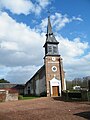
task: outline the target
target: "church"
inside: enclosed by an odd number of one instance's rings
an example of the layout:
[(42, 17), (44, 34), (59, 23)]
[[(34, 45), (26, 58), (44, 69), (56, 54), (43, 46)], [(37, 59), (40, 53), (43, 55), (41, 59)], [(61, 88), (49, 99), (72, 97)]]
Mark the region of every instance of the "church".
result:
[(66, 90), (65, 75), (65, 71), (64, 73), (62, 59), (60, 55), (58, 50), (58, 46), (59, 42), (56, 39), (53, 33), (51, 24), (50, 20), (50, 16), (48, 16), (47, 32), (46, 35), (46, 41), (43, 47), (45, 48), (44, 64), (33, 76), (30, 80), (26, 82), (24, 90), (24, 94), (27, 95), (45, 96), (50, 97), (58, 96), (62, 96), (62, 91), (65, 90)]

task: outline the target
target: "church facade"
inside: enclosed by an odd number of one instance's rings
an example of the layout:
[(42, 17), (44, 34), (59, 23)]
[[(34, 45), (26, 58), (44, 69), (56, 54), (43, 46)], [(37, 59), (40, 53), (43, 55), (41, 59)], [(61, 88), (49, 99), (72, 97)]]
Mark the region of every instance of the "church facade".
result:
[(48, 23), (47, 28), (46, 41), (43, 47), (45, 48), (44, 64), (34, 75), (30, 80), (26, 82), (24, 92), (24, 94), (30, 95), (43, 96), (61, 96), (62, 91), (65, 90), (66, 90), (65, 75), (65, 71), (64, 73), (62, 59), (60, 55), (58, 50), (58, 46), (59, 42), (56, 39), (52, 31), (52, 28), (50, 20), (50, 16), (48, 16)]

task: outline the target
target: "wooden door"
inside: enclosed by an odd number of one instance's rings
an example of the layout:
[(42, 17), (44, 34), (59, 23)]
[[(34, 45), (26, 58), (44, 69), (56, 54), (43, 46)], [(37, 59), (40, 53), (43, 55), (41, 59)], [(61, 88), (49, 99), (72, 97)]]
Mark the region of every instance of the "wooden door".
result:
[(59, 96), (59, 86), (53, 86), (52, 88), (53, 92), (52, 90), (53, 93), (53, 96)]

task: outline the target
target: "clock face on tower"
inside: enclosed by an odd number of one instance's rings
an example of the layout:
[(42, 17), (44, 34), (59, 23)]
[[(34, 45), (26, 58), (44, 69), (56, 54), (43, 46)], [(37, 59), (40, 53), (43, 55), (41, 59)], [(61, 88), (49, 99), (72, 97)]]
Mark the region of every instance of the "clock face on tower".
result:
[(55, 72), (57, 71), (57, 67), (56, 66), (52, 66), (52, 71)]
[(52, 57), (52, 61), (55, 61), (57, 59), (54, 57)]

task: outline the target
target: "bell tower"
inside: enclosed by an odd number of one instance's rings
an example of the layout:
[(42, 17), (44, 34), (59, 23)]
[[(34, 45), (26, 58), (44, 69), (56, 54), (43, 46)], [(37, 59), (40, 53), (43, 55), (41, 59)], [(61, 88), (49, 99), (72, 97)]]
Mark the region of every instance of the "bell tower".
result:
[(61, 96), (61, 91), (63, 90), (64, 86), (64, 73), (63, 69), (62, 60), (61, 56), (59, 55), (58, 46), (59, 42), (56, 39), (52, 31), (52, 28), (50, 20), (50, 16), (48, 16), (48, 23), (47, 28), (46, 41), (44, 45), (45, 51), (45, 55), (44, 59), (45, 69), (46, 85), (46, 88), (47, 96)]
[(59, 43), (56, 39), (52, 31), (52, 29), (50, 21), (50, 15), (48, 18), (48, 24), (47, 28), (46, 41), (44, 46), (45, 48), (45, 56), (50, 55), (51, 56), (55, 55), (59, 55), (58, 50), (58, 45)]

